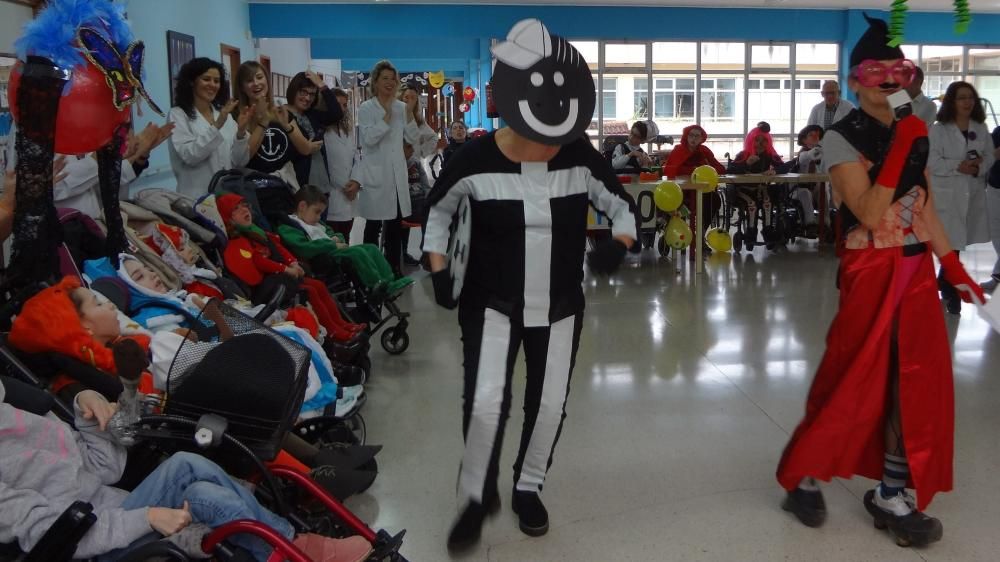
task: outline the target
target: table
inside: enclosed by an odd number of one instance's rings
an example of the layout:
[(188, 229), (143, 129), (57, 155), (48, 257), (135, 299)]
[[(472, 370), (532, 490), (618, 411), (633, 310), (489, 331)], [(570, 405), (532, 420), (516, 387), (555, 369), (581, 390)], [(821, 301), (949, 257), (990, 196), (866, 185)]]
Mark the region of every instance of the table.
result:
[[(825, 183), (829, 181), (829, 175), (820, 173), (804, 173), (796, 174), (777, 174), (773, 175), (757, 174), (721, 175), (718, 183), (734, 184), (798, 184)], [(825, 238), (827, 210), (827, 200), (825, 187), (821, 187), (819, 194), (818, 240), (822, 242)]]
[[(656, 228), (657, 209), (652, 195), (656, 187), (661, 182), (650, 182), (640, 183), (635, 176), (633, 183), (623, 184), (624, 189), (634, 198), (641, 220), (640, 229)], [(708, 184), (691, 182), (689, 177), (680, 177), (673, 180), (685, 191), (697, 191), (695, 210), (695, 226), (692, 230), (694, 234), (696, 273), (703, 273), (704, 265), (702, 258), (704, 241), (704, 236), (698, 234), (701, 232), (702, 210), (703, 202), (701, 194), (709, 190)], [(601, 230), (608, 229), (607, 219), (603, 214), (597, 213), (591, 208), (588, 217), (588, 230)]]

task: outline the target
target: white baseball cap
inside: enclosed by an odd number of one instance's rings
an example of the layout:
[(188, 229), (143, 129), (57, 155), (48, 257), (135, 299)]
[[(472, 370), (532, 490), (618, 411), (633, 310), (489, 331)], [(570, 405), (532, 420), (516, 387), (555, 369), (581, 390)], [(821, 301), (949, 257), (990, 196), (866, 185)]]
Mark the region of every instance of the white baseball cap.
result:
[(526, 19), (518, 22), (510, 31), (507, 36), (507, 41), (495, 45), (491, 50), (498, 60), (514, 68), (521, 70), (529, 68), (542, 59), (552, 55), (552, 46), (549, 33), (543, 23), (536, 19)]

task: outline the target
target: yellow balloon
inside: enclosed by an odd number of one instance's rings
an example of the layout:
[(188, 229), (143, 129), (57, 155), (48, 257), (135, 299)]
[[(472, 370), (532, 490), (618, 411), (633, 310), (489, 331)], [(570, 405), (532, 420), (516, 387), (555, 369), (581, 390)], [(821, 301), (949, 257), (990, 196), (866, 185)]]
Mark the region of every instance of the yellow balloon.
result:
[(445, 80), (445, 76), (443, 70), (436, 72), (428, 72), (428, 78), (431, 86), (438, 89), (444, 85)]
[(732, 238), (728, 232), (720, 228), (712, 228), (706, 234), (706, 243), (714, 252), (730, 252), (732, 249)]
[(679, 250), (683, 249), (689, 246), (693, 239), (692, 231), (684, 220), (678, 216), (674, 216), (668, 223), (665, 230), (664, 235), (667, 244), (672, 248)]
[(683, 201), (683, 194), (681, 188), (676, 182), (670, 181), (664, 181), (657, 185), (654, 191), (654, 202), (659, 209), (665, 212), (672, 212), (678, 209)]
[(694, 169), (691, 178), (696, 183), (703, 183), (709, 185), (709, 191), (713, 191), (717, 189), (719, 178), (718, 172), (711, 166), (705, 164)]

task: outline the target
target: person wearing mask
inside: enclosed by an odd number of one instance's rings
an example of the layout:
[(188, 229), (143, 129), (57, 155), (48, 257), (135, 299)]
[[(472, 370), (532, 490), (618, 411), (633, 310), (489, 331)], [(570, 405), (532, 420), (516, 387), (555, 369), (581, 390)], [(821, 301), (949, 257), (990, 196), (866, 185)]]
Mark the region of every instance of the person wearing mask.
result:
[(912, 100), (912, 107), (913, 113), (926, 123), (929, 128), (935, 122), (938, 110), (933, 101), (926, 97), (922, 91), (922, 86), (924, 82), (924, 73), (920, 67), (915, 67), (914, 81), (906, 89)]
[[(934, 204), (950, 243), (957, 253), (970, 244), (988, 242), (990, 238), (986, 210), (986, 176), (994, 161), (994, 149), (991, 137), (985, 123), (985, 113), (975, 88), (970, 83), (958, 81), (948, 87), (935, 123), (930, 130), (930, 154), (928, 163), (934, 194)], [(961, 314), (961, 300), (958, 292), (944, 278), (945, 272), (943, 267), (939, 278), (942, 298), (950, 314)]]
[(239, 96), (238, 114), (251, 110), (253, 115), (249, 122), (250, 136), (248, 142), (249, 160), (247, 167), (268, 174), (275, 175), (297, 189), (299, 185), (292, 162), (297, 155), (310, 156), (320, 150), (323, 141), (314, 141), (307, 138), (285, 106), (274, 106), (269, 78), (263, 66), (255, 61), (246, 61), (240, 65), (236, 76)]
[(168, 119), (175, 126), (168, 149), (171, 166), (176, 179), (178, 192), (196, 198), (205, 194), (214, 175), (221, 170), (242, 167), (249, 161), (248, 140), (248, 127), (254, 111), (247, 107), (234, 119), (232, 115), (238, 104), (238, 99), (230, 99), (230, 86), (222, 63), (201, 56), (184, 64), (178, 73), (174, 98), (177, 105), (171, 109)]
[[(899, 540), (917, 547), (942, 539), (942, 522), (923, 513), (937, 493), (952, 490), (954, 434), (954, 397), (951, 352), (943, 314), (939, 308), (934, 279), (934, 255), (944, 264), (948, 281), (963, 286), (963, 299), (982, 298), (982, 292), (970, 278), (953, 250), (933, 204), (938, 188), (926, 171), (927, 127), (914, 114), (898, 119), (887, 97), (907, 86), (913, 74), (900, 48), (888, 46), (888, 23), (865, 16), (870, 26), (850, 53), (850, 85), (862, 105), (824, 133), (823, 164), (842, 203), (838, 277), (839, 305), (827, 337), (827, 347), (809, 392), (805, 415), (782, 454), (776, 477), (787, 493), (783, 506), (808, 527), (820, 527), (826, 519), (826, 505), (817, 482), (857, 475), (881, 481), (864, 495), (863, 503), (878, 529), (888, 528)], [(916, 489), (916, 498), (906, 491), (908, 485)]]
[[(288, 102), (284, 107), (294, 118), (304, 137), (311, 141), (321, 142), (325, 140), (324, 132), (327, 127), (339, 122), (343, 116), (343, 110), (332, 91), (315, 72), (310, 71), (299, 73), (292, 77), (286, 90), (286, 98)], [(297, 180), (300, 186), (309, 183), (312, 176), (311, 171), (314, 166), (322, 173), (324, 160), (327, 156), (321, 148), (307, 155), (297, 155), (293, 160)]]
[(827, 130), (834, 123), (841, 119), (854, 109), (854, 105), (850, 102), (841, 98), (841, 90), (838, 81), (828, 80), (823, 83), (821, 91), (824, 101), (814, 106), (807, 121), (807, 125), (818, 125)]
[(406, 158), (403, 152), (404, 140), (412, 146), (420, 145), (421, 129), (412, 107), (408, 108), (406, 103), (397, 99), (399, 84), (398, 72), (390, 61), (384, 60), (376, 64), (371, 74), (371, 98), (360, 106), (358, 114), (362, 155), (360, 175), (359, 215), (366, 219), (364, 243), (378, 244), (381, 233), (385, 229), (383, 250), (386, 260), (400, 277), (402, 228), (401, 219), (411, 214), (411, 206)]

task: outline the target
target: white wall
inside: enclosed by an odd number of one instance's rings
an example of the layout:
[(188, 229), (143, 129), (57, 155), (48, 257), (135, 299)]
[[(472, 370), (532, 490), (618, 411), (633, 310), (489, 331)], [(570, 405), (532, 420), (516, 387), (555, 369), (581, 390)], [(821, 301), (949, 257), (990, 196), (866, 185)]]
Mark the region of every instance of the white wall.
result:
[(332, 87), (336, 86), (339, 81), (342, 69), (340, 59), (315, 59), (311, 61), (312, 70), (322, 74), (327, 85)]
[(21, 29), (24, 24), (32, 19), (32, 9), (27, 6), (5, 2), (0, 2), (0, 53), (14, 53), (13, 43), (21, 34)]
[(270, 57), (271, 72), (291, 76), (309, 69), (310, 59), (310, 39), (267, 39), (261, 38), (258, 46), (257, 55)]

